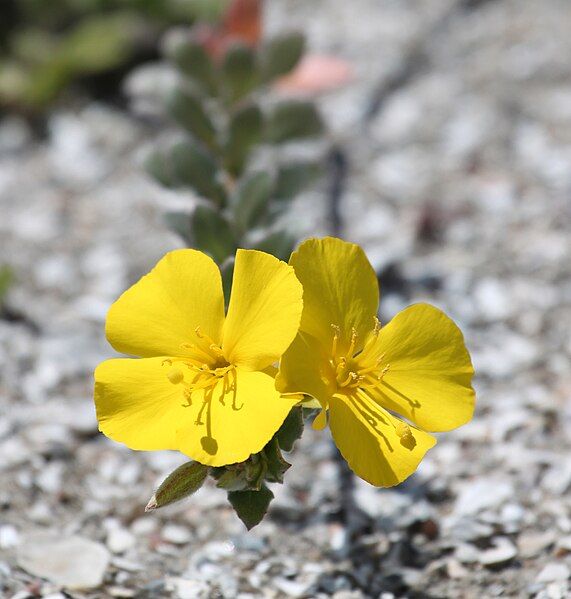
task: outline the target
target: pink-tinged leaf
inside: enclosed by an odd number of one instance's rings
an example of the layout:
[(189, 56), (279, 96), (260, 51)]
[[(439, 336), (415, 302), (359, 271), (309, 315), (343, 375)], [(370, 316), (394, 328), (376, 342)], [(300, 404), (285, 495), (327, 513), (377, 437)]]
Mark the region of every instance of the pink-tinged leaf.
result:
[(292, 73), (279, 79), (275, 85), (278, 90), (289, 94), (316, 95), (347, 85), (354, 77), (354, 71), (350, 63), (342, 59), (325, 55), (308, 55), (302, 59)]

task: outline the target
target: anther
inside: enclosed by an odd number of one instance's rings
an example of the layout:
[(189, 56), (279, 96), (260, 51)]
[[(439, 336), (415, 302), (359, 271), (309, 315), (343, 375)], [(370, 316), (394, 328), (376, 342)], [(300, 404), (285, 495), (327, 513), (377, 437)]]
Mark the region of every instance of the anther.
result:
[(169, 380), (173, 385), (177, 385), (184, 381), (184, 375), (182, 371), (177, 368), (173, 368), (168, 372), (167, 377)]
[(377, 336), (381, 328), (381, 324), (380, 320), (376, 317), (374, 317), (374, 326), (373, 333), (376, 337)]

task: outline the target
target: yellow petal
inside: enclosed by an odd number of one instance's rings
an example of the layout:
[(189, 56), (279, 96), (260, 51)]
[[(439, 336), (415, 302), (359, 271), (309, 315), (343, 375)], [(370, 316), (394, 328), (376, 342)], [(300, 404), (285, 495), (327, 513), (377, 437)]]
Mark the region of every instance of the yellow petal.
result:
[(343, 353), (348, 347), (353, 327), (357, 332), (357, 350), (361, 347), (367, 335), (373, 328), (379, 301), (379, 293), (376, 275), (365, 254), (359, 246), (331, 237), (322, 239), (310, 239), (301, 244), (298, 250), (292, 254), (290, 262), (304, 288), (304, 308), (300, 327), (301, 331), (308, 333), (330, 347), (333, 339), (332, 325), (340, 327), (340, 337), (338, 347)]
[(253, 250), (238, 250), (234, 270), (231, 297), (226, 321), (224, 327), (223, 351), (228, 361), (249, 370), (262, 370), (277, 361), (293, 340), (298, 330), (303, 305), (302, 298), (302, 287), (290, 266), (268, 254)]
[(375, 486), (388, 487), (393, 486), (403, 481), (414, 472), (427, 451), (436, 443), (436, 439), (429, 434), (413, 427), (409, 427), (382, 408), (376, 406), (373, 402), (346, 396), (336, 396), (331, 400), (329, 414), (329, 425), (336, 444), (344, 458), (355, 473), (364, 480)]
[(327, 424), (327, 412), (325, 409), (321, 409), (321, 411), (317, 414), (312, 423), (312, 428), (315, 430), (320, 430), (324, 429)]
[(189, 351), (181, 350), (181, 345), (198, 341), (194, 330), (198, 327), (216, 343), (220, 343), (224, 314), (224, 303), (220, 273), (218, 268), (211, 258), (196, 250), (186, 249), (169, 252), (160, 260), (153, 270), (124, 293), (111, 307), (107, 316), (106, 335), (112, 346), (119, 352), (145, 357), (168, 355), (190, 355)]
[(468, 422), (474, 413), (475, 395), (471, 382), (474, 371), (460, 330), (453, 321), (437, 308), (427, 304), (418, 304), (409, 307), (398, 314), (380, 331), (377, 343), (384, 355), (383, 362), (391, 364), (378, 387), (378, 399), (385, 407), (402, 415), (425, 430), (437, 432), (450, 430)]
[[(236, 369), (236, 395), (231, 390), (222, 395), (222, 386), (220, 382), (212, 393), (210, 401), (204, 406), (204, 392), (192, 394), (192, 406), (187, 409), (192, 415), (178, 431), (178, 443), (181, 451), (195, 460), (207, 465), (218, 466), (244, 461), (252, 454), (260, 451), (269, 441), (282, 424), (292, 407), (298, 403), (298, 398), (283, 397), (276, 391), (273, 378), (261, 372), (253, 372)], [(195, 424), (202, 408), (200, 424)], [(222, 396), (224, 405), (220, 400)]]
[(148, 358), (144, 359), (114, 359), (103, 362), (95, 369), (95, 406), (100, 430), (111, 439), (123, 443), (132, 449), (145, 450), (177, 449), (176, 429), (190, 416), (187, 408), (183, 407), (183, 400), (180, 386), (171, 383), (168, 377), (169, 367), (163, 364), (164, 358)]
[(336, 389), (333, 373), (324, 349), (319, 341), (310, 335), (300, 332), (282, 357), (276, 381), (276, 388), (283, 393), (303, 393), (311, 396), (320, 401), (323, 406), (327, 405), (330, 397)]

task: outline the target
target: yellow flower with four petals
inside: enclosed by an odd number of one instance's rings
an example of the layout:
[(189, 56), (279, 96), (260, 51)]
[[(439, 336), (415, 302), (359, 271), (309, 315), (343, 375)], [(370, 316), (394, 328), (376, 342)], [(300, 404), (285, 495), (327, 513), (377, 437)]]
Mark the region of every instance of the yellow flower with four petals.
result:
[(291, 267), (268, 254), (252, 250), (237, 250), (231, 296), (226, 316), (220, 271), (209, 257), (198, 251), (188, 249), (173, 251), (160, 260), (154, 269), (128, 290), (112, 306), (107, 317), (106, 334), (111, 345), (119, 352), (139, 357), (106, 360), (95, 371), (95, 401), (100, 430), (110, 438), (138, 450), (175, 449), (206, 465), (219, 466), (243, 461), (264, 447), (281, 425), (298, 398), (283, 398), (275, 389), (275, 365), (296, 335), (302, 311), (302, 288)]
[(471, 383), (473, 369), (461, 332), (451, 319), (435, 307), (425, 304), (412, 305), (398, 314), (385, 326), (381, 327), (377, 317), (379, 298), (378, 282), (374, 271), (360, 247), (334, 238), (306, 240), (289, 260), (304, 289), (304, 305), (299, 334), (282, 358), (275, 386), (283, 393), (305, 393), (318, 400), (323, 409), (314, 422), (314, 428), (324, 428), (329, 415), (329, 426), (340, 452), (357, 475), (376, 486), (391, 486), (401, 482), (414, 472), (425, 454), (437, 441), (429, 432), (448, 431), (469, 421), (473, 415), (475, 396)]

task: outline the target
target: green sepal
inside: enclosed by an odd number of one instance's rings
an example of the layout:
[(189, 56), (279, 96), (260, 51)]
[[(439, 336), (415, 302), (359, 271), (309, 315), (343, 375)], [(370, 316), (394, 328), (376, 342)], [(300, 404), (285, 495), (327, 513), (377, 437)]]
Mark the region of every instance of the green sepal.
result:
[(304, 428), (303, 410), (302, 407), (296, 406), (289, 413), (284, 422), (278, 431), (275, 436), (280, 448), (284, 451), (288, 452), (292, 451), (295, 442), (302, 436)]
[(278, 77), (285, 75), (290, 72), (296, 67), (304, 53), (305, 47), (305, 38), (303, 34), (298, 32), (291, 32), (276, 37), (270, 40), (265, 46), (261, 53), (261, 60), (262, 76), (265, 81), (270, 81)]
[(263, 484), (267, 470), (267, 463), (262, 454), (258, 453), (256, 454), (252, 454), (249, 459), (245, 462), (245, 477), (248, 483), (248, 488), (252, 490), (259, 490)]
[(274, 181), (272, 176), (266, 172), (252, 172), (244, 177), (240, 182), (230, 200), (233, 219), (239, 231), (246, 231), (256, 226), (262, 216), (266, 213), (274, 188)]
[(265, 447), (263, 451), (267, 466), (267, 471), (265, 475), (265, 480), (269, 482), (283, 483), (283, 479), (285, 472), (292, 466), (283, 457), (281, 451), (280, 446), (276, 437), (274, 437)]
[(170, 114), (175, 120), (200, 141), (204, 142), (209, 148), (214, 148), (216, 144), (216, 130), (212, 121), (205, 109), (202, 101), (194, 94), (187, 90), (179, 88), (171, 93), (167, 101), (167, 107)]
[(323, 122), (315, 105), (311, 102), (296, 100), (287, 100), (279, 103), (273, 108), (268, 119), (266, 137), (269, 142), (275, 144), (312, 137), (319, 135), (323, 132)]
[(322, 170), (321, 165), (316, 162), (297, 161), (281, 166), (278, 170), (275, 191), (275, 199), (281, 201), (286, 201), (292, 199), (297, 195), (320, 175)]
[(217, 487), (230, 492), (233, 491), (243, 491), (248, 489), (248, 483), (244, 476), (244, 472), (233, 469), (225, 469), (217, 479)]
[(202, 91), (207, 94), (212, 95), (216, 94), (216, 72), (212, 61), (205, 49), (198, 41), (189, 37), (183, 38), (173, 36), (170, 45), (167, 41), (166, 53), (168, 57), (178, 68), (183, 74), (187, 77)]
[(191, 224), (192, 246), (208, 254), (219, 264), (223, 263), (228, 257), (234, 255), (237, 248), (237, 243), (233, 232), (229, 222), (217, 209), (211, 206), (203, 205), (198, 205), (194, 211)]
[(273, 493), (264, 485), (257, 491), (234, 491), (228, 493), (228, 499), (235, 511), (237, 515), (249, 531), (258, 524), (259, 524), (267, 512), (271, 501), (274, 497)]
[(150, 511), (173, 503), (181, 500), (195, 493), (203, 484), (208, 473), (208, 467), (197, 462), (191, 461), (180, 466), (171, 473), (161, 484), (146, 506), (145, 511)]
[(227, 100), (230, 104), (234, 104), (252, 91), (258, 85), (260, 78), (259, 71), (256, 62), (256, 57), (254, 51), (246, 45), (241, 43), (233, 43), (228, 49), (223, 59), (221, 69), (223, 86)]
[(225, 164), (230, 173), (236, 176), (241, 174), (253, 147), (261, 142), (263, 136), (264, 122), (263, 115), (259, 107), (253, 103), (239, 108), (232, 116), (230, 120), (228, 132), (228, 138), (225, 149)]
[(192, 140), (178, 142), (173, 145), (169, 153), (169, 158), (176, 183), (182, 186), (187, 186), (192, 188), (200, 195), (213, 201), (219, 205), (224, 204), (225, 194), (217, 179), (217, 165), (213, 157)]

